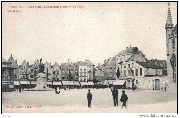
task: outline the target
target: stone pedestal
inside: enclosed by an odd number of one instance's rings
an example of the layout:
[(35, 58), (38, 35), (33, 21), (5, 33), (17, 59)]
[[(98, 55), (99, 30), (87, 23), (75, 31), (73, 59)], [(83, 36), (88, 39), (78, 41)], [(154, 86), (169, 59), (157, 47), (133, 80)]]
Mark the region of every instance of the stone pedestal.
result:
[(33, 89), (36, 90), (48, 90), (46, 81), (46, 77), (44, 73), (40, 73), (36, 76), (38, 76), (37, 79), (37, 83), (35, 88)]

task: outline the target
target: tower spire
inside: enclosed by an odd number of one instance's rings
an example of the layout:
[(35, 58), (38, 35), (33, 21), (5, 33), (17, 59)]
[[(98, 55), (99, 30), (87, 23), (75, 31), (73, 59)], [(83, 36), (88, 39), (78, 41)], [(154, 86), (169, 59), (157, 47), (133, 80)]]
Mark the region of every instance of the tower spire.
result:
[(169, 25), (166, 27), (170, 27), (169, 26), (172, 27), (173, 27), (172, 19), (170, 7), (170, 3), (168, 1), (168, 8), (167, 17), (166, 24)]

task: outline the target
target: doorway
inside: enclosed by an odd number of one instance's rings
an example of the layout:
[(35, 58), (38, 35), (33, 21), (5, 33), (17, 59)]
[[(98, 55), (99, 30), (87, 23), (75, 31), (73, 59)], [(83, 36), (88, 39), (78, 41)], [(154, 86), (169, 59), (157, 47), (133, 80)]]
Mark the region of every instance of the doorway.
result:
[(155, 90), (160, 90), (160, 80), (159, 79), (155, 79)]

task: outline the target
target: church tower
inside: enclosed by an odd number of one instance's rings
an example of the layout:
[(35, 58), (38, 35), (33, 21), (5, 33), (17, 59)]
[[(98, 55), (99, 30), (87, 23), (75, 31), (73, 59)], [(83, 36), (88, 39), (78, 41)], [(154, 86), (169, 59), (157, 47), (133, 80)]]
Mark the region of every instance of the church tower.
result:
[(176, 33), (174, 33), (176, 29), (175, 27), (174, 29), (174, 26), (172, 22), (172, 18), (170, 8), (170, 3), (168, 3), (168, 7), (167, 18), (165, 27), (166, 31), (166, 46), (167, 62), (167, 71), (168, 77), (170, 81), (168, 82), (172, 83), (176, 83), (176, 55), (175, 48), (178, 48), (175, 46), (177, 41), (176, 42), (177, 37), (175, 40), (175, 36), (174, 34)]

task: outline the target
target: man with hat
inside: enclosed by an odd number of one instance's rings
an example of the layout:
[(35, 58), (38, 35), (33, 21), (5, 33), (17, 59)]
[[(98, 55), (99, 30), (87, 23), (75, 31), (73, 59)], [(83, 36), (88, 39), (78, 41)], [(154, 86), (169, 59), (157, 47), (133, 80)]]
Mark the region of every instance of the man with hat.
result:
[(123, 107), (127, 108), (126, 103), (128, 99), (127, 95), (126, 95), (124, 90), (123, 89), (122, 94), (120, 101), (123, 102), (122, 107), (123, 109)]
[(118, 106), (118, 92), (117, 87), (113, 87), (115, 88), (112, 90), (113, 99), (114, 103), (114, 106)]
[(87, 97), (88, 103), (88, 107), (91, 108), (91, 105), (92, 95), (90, 91), (91, 90), (88, 90)]

